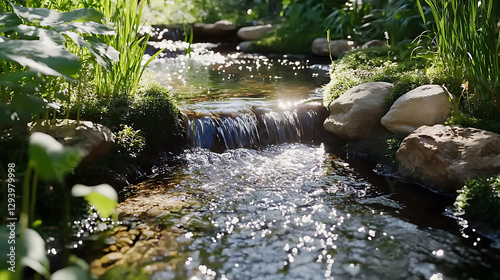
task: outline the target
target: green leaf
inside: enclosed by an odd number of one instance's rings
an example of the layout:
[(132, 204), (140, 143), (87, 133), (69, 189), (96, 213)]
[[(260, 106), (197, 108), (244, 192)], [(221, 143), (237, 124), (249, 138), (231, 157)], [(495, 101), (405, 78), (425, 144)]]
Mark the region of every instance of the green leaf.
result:
[(17, 33), (18, 39), (26, 39), (33, 40), (37, 39), (44, 40), (49, 40), (57, 44), (62, 46), (65, 40), (64, 36), (55, 31), (49, 29), (45, 29), (32, 26), (21, 25), (11, 27), (1, 28), (0, 31), (5, 33), (11, 31)]
[(79, 21), (84, 22), (92, 21), (95, 22), (101, 22), (104, 18), (103, 14), (92, 8), (82, 8), (78, 9), (68, 12), (62, 13), (58, 13), (58, 15), (51, 18), (46, 18), (39, 23), (42, 25), (49, 25)]
[(35, 96), (19, 93), (13, 95), (11, 104), (16, 113), (18, 113), (21, 119), (30, 120), (32, 115), (34, 115), (42, 113), (46, 107), (47, 103), (42, 99)]
[(77, 149), (73, 147), (65, 147), (51, 136), (40, 132), (35, 132), (30, 136), (28, 153), (30, 158), (30, 162), (38, 172), (38, 175), (43, 179), (50, 181), (58, 180), (59, 182), (63, 181), (65, 175), (70, 172), (73, 168), (77, 166), (82, 156), (81, 152)]
[(32, 8), (19, 6), (11, 3), (11, 5), (16, 15), (25, 20), (31, 22), (44, 20), (45, 18), (54, 17), (55, 14), (60, 14), (56, 11), (45, 8)]
[(113, 61), (119, 61), (119, 52), (112, 47), (107, 45), (101, 41), (97, 38), (91, 37), (87, 37), (88, 43), (83, 37), (76, 33), (68, 31), (63, 33), (66, 35), (76, 43), (80, 47), (84, 47), (88, 49), (96, 59), (97, 63), (102, 66), (108, 71), (110, 71), (113, 65)]
[(22, 242), (24, 243), (23, 247), (25, 251), (21, 259), (23, 264), (31, 268), (42, 275), (46, 277), (49, 275), (49, 261), (46, 255), (45, 243), (42, 237), (33, 229), (27, 228), (24, 232)]
[(79, 58), (71, 53), (65, 50), (60, 46), (47, 38), (44, 40), (7, 40), (3, 42), (0, 42), (0, 59), (9, 60), (30, 68), (43, 74), (49, 75), (60, 76), (69, 79), (76, 78), (80, 65)]
[(76, 197), (83, 197), (90, 203), (88, 204), (94, 205), (99, 212), (102, 217), (109, 217), (115, 210), (116, 205), (118, 200), (118, 196), (114, 188), (107, 184), (103, 184), (91, 187), (79, 184), (75, 184), (72, 189), (72, 195)]
[(22, 71), (20, 72), (12, 72), (1, 74), (0, 75), (0, 85), (3, 86), (14, 88), (18, 88), (21, 84), (21, 80), (26, 77), (36, 77), (38, 73), (39, 72), (33, 71)]
[(6, 27), (19, 25), (23, 23), (22, 22), (20, 18), (15, 14), (13, 13), (0, 13), (0, 26), (6, 26)]
[(103, 24), (94, 22), (71, 22), (73, 23), (61, 24), (52, 26), (56, 31), (61, 32), (70, 31), (74, 31), (85, 34), (89, 34), (112, 35), (117, 35), (114, 29)]
[(52, 274), (51, 280), (87, 280), (91, 279), (89, 273), (78, 266), (69, 266), (59, 270)]

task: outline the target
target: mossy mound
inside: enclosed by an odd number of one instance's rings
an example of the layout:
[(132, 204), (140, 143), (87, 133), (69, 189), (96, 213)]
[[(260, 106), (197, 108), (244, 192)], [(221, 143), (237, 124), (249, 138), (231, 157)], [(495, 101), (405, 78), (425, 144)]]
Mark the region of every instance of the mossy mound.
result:
[(137, 135), (137, 141), (145, 141), (144, 152), (154, 152), (163, 151), (175, 148), (184, 145), (185, 130), (180, 113), (172, 98), (168, 89), (156, 81), (152, 75), (144, 75), (140, 83), (136, 93), (117, 97), (110, 100), (97, 100), (85, 99), (82, 105), (81, 119), (88, 120), (102, 124), (108, 127), (116, 134), (120, 134), (125, 135), (130, 138), (131, 134)]
[(404, 93), (421, 85), (429, 83), (429, 79), (425, 74), (425, 60), (411, 57), (411, 50), (407, 50), (399, 48), (383, 47), (375, 47), (377, 48), (359, 49), (355, 50), (348, 53), (340, 59), (332, 63), (331, 77), (331, 81), (325, 88), (324, 100), (325, 104), (329, 104), (349, 89), (357, 85), (364, 83), (377, 81), (382, 82), (389, 82), (395, 84), (393, 92), (388, 101), (389, 105)]

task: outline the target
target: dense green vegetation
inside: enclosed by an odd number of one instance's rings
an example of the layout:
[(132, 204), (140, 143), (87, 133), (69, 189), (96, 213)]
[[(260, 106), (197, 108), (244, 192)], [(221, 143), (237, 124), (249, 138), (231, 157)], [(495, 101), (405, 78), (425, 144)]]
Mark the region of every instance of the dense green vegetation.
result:
[(466, 184), (460, 191), (455, 203), (455, 206), (458, 212), (462, 214), (466, 214), (466, 218), (471, 218), (476, 221), (480, 221), (487, 224), (500, 228), (500, 175), (490, 177), (482, 177), (469, 180)]
[[(66, 0), (0, 1), (0, 156), (2, 185), (2, 197), (9, 198), (8, 185), (14, 183), (19, 187), (13, 196), (17, 202), (16, 217), (20, 217), (18, 260), (24, 257), (36, 278), (68, 279), (69, 275), (86, 279), (90, 277), (86, 263), (63, 252), (57, 265), (64, 268), (56, 272), (45, 254), (44, 241), (38, 234), (47, 230), (47, 225), (62, 225), (62, 242), (68, 241), (67, 226), (75, 197), (84, 197), (86, 201), (77, 211), (81, 211), (88, 203), (95, 205), (102, 217), (112, 217), (117, 193), (108, 185), (88, 186), (68, 184), (67, 176), (77, 183), (89, 176), (99, 178), (111, 170), (124, 170), (151, 154), (181, 141), (184, 134), (179, 114), (168, 90), (148, 77), (142, 80), (147, 65), (155, 56), (144, 64), (142, 60), (148, 37), (138, 36), (142, 18), (154, 19), (148, 23), (177, 23), (214, 22), (221, 19), (228, 19), (240, 26), (273, 22), (278, 28), (252, 45), (255, 51), (309, 53), (312, 40), (330, 31), (331, 39), (351, 39), (361, 43), (374, 39), (385, 39), (390, 47), (356, 50), (333, 62), (331, 81), (325, 89), (325, 104), (329, 103), (353, 86), (370, 81), (387, 81), (395, 84), (388, 106), (402, 94), (420, 85), (431, 83), (444, 85), (460, 102), (447, 123), (473, 126), (500, 132), (500, 67), (498, 53), (500, 38), (497, 29), (500, 16), (500, 4), (492, 0), (470, 0), (464, 9), (462, 1), (427, 0), (423, 1), (401, 0), (328, 1), (324, 0), (238, 0), (166, 1), (152, 0), (138, 4), (133, 0), (76, 1)], [(89, 168), (78, 166), (84, 155), (73, 147), (64, 147), (50, 136), (42, 133), (29, 133), (29, 124), (34, 122), (49, 125), (67, 118), (79, 120), (90, 120), (108, 126), (118, 137), (112, 155)], [(499, 226), (499, 177), (470, 180), (457, 198), (457, 207), (477, 219)], [(15, 274), (5, 270), (0, 271), (0, 278), (24, 279), (20, 263)], [(400, 138), (387, 139), (391, 155), (398, 148)], [(2, 240), (9, 234), (2, 227)], [(2, 199), (2, 209), (7, 209), (6, 200)]]
[[(16, 230), (19, 234), (15, 249), (16, 257), (15, 274), (2, 265), (1, 279), (24, 279), (30, 275), (36, 274), (35, 278), (66, 279), (73, 277), (80, 279), (90, 279), (89, 265), (68, 252), (63, 246), (52, 264), (46, 256), (45, 242), (38, 233), (58, 236), (64, 244), (69, 242), (70, 231), (68, 226), (72, 213), (82, 214), (87, 204), (73, 197), (83, 197), (105, 220), (113, 214), (117, 199), (116, 191), (109, 185), (103, 184), (92, 187), (76, 184), (71, 189), (67, 179), (85, 156), (85, 152), (72, 146), (63, 146), (51, 136), (40, 132), (30, 134), (29, 128), (34, 122), (49, 127), (62, 119), (91, 120), (99, 123), (106, 122), (117, 136), (117, 144), (110, 158), (92, 166), (101, 173), (90, 174), (100, 176), (114, 168), (127, 168), (126, 164), (133, 165), (138, 163), (143, 153), (161, 148), (182, 138), (183, 133), (178, 111), (167, 89), (151, 81), (141, 81), (145, 68), (150, 61), (142, 63), (145, 44), (148, 38), (139, 36), (141, 8), (136, 1), (21, 1), (3, 1), (0, 5), (0, 135), (1, 167), (2, 183), (2, 209), (7, 209), (7, 203), (17, 205), (7, 216), (19, 218), (19, 224)], [(1, 236), (4, 241), (10, 233), (2, 226)], [(1, 252), (9, 252), (9, 244), (3, 242)], [(78, 173), (71, 181), (82, 177), (82, 167), (78, 167)], [(4, 265), (7, 261), (5, 253), (1, 258)], [(49, 230), (54, 225), (58, 230)]]

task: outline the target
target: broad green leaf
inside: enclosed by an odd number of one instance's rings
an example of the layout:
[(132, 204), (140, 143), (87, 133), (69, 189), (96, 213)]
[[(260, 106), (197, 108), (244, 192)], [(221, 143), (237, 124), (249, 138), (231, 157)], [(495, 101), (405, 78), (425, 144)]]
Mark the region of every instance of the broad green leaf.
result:
[[(76, 43), (80, 47), (84, 47), (88, 49), (96, 59), (97, 63), (102, 66), (108, 71), (110, 71), (112, 67), (112, 61), (118, 61), (119, 57), (119, 52), (112, 47), (104, 43), (97, 38), (90, 37), (84, 38), (78, 34), (73, 32), (68, 31), (63, 33), (66, 35)], [(85, 39), (89, 40), (88, 43)]]
[(0, 32), (4, 32), (5, 33), (11, 31), (16, 32), (19, 39), (28, 39), (33, 40), (37, 39), (44, 40), (49, 40), (57, 44), (62, 46), (65, 40), (63, 36), (57, 32), (49, 29), (45, 29), (32, 26), (23, 25), (14, 26), (10, 27), (0, 28)]
[(12, 4), (12, 6), (16, 15), (26, 20), (31, 22), (38, 21), (41, 26), (51, 26), (58, 24), (73, 22), (90, 22), (88, 21), (100, 22), (104, 19), (104, 15), (96, 10), (92, 8), (85, 8), (74, 10), (69, 12), (61, 13), (55, 10), (44, 8), (34, 8), (24, 7)]
[[(91, 21), (100, 23), (104, 18), (103, 14), (92, 8), (80, 8), (82, 9), (78, 9), (60, 14), (60, 17), (57, 22), (53, 22), (56, 23), (65, 23), (79, 21), (86, 22)], [(41, 23), (43, 25), (44, 22), (49, 22), (45, 20)], [(54, 23), (49, 23), (52, 24)]]
[(73, 31), (85, 34), (89, 34), (112, 35), (117, 35), (114, 29), (103, 24), (94, 22), (73, 22), (71, 23), (61, 24), (52, 26), (53, 29), (59, 32)]
[(49, 40), (8, 40), (0, 43), (0, 59), (13, 61), (27, 67), (46, 75), (62, 76), (68, 79), (76, 78), (80, 65), (79, 58), (71, 53), (65, 50), (60, 46)]
[(33, 229), (27, 228), (24, 232), (22, 241), (23, 243), (23, 247), (25, 251), (21, 259), (24, 265), (28, 266), (42, 275), (47, 277), (49, 274), (49, 261), (46, 255), (45, 243), (42, 237)]
[(116, 203), (117, 205), (118, 196), (114, 188), (107, 184), (102, 184), (95, 186), (91, 187), (79, 184), (75, 184), (72, 189), (72, 195), (76, 197), (83, 197), (90, 203), (88, 204), (94, 205), (99, 212), (102, 217), (108, 217), (115, 211)]
[(33, 26), (29, 26), (21, 24), (19, 25), (9, 27), (1, 28), (0, 27), (0, 32), (6, 33), (10, 31), (18, 33), (19, 38), (24, 39), (31, 39), (38, 38), (38, 29), (40, 28)]
[(32, 8), (19, 6), (11, 3), (11, 5), (13, 9), (15, 14), (21, 18), (30, 22), (39, 21), (40, 21), (46, 18), (53, 17), (55, 13), (56, 14), (59, 14), (59, 12), (45, 8)]
[(12, 13), (0, 13), (0, 26), (6, 26), (6, 27), (19, 25), (23, 22), (21, 20), (16, 14)]
[(8, 73), (0, 74), (0, 85), (8, 87), (15, 88), (19, 87), (20, 85), (21, 80), (25, 77), (33, 77), (37, 76), (38, 72), (34, 71), (22, 71), (20, 72), (12, 72)]
[(49, 279), (54, 280), (87, 280), (91, 279), (89, 273), (78, 266), (68, 266), (53, 273), (51, 278)]
[(48, 181), (57, 180), (61, 182), (66, 174), (70, 172), (73, 168), (77, 166), (82, 156), (79, 150), (73, 147), (65, 147), (51, 136), (40, 132), (35, 132), (30, 136), (28, 153), (30, 158), (30, 162), (38, 172), (38, 175), (42, 178)]
[(11, 104), (14, 110), (19, 114), (22, 119), (27, 119), (27, 120), (31, 119), (31, 116), (42, 113), (46, 107), (47, 103), (40, 98), (34, 96), (21, 93), (17, 93), (12, 96), (12, 100)]

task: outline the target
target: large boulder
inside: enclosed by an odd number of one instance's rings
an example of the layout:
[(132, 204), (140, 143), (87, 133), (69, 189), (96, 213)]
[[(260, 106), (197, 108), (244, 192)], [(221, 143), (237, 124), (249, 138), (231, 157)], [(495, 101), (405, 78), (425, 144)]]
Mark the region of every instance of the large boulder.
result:
[(327, 38), (318, 38), (313, 41), (311, 48), (312, 53), (316, 55), (323, 56), (330, 56), (331, 53), (332, 58), (337, 58), (344, 53), (354, 49), (357, 45), (354, 41), (346, 40), (338, 40), (328, 41)]
[(33, 124), (30, 128), (30, 132), (42, 132), (50, 135), (61, 143), (66, 146), (72, 146), (78, 148), (84, 152), (85, 156), (83, 160), (84, 162), (89, 163), (101, 156), (107, 154), (114, 143), (114, 135), (110, 129), (103, 125), (87, 121), (81, 121), (77, 123), (75, 120), (63, 119), (65, 120), (57, 120), (56, 122), (48, 124), (44, 123), (39, 123)]
[(431, 125), (444, 123), (451, 112), (453, 107), (452, 103), (450, 102), (451, 98), (447, 92), (439, 85), (424, 85), (408, 92), (396, 100), (387, 113), (381, 120), (381, 123), (389, 130), (396, 133), (404, 133), (408, 134), (423, 125)]
[(385, 82), (372, 82), (359, 85), (352, 88), (335, 100), (330, 105), (330, 116), (325, 120), (324, 125), (325, 129), (341, 137), (352, 139), (359, 139), (369, 137), (373, 132), (379, 128), (383, 128), (380, 122), (380, 118), (388, 111), (384, 102), (384, 98), (389, 95), (393, 87), (392, 84)]
[(260, 38), (265, 34), (273, 29), (273, 27), (270, 23), (266, 25), (261, 25), (244, 27), (240, 28), (237, 32), (238, 37), (242, 40), (249, 41), (256, 40)]
[(465, 128), (458, 126), (433, 125), (435, 126), (422, 126), (405, 138), (396, 154), (400, 174), (417, 180), (436, 190), (447, 192), (453, 192), (461, 188), (467, 179), (480, 175), (492, 175), (500, 172), (500, 134), (474, 128)]

